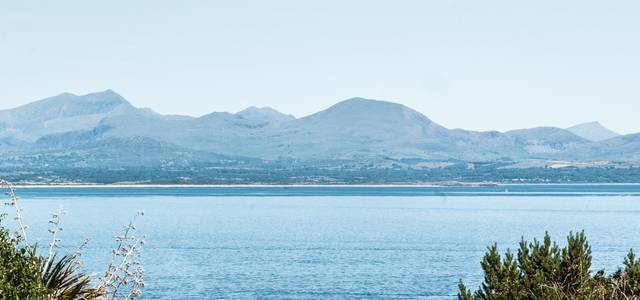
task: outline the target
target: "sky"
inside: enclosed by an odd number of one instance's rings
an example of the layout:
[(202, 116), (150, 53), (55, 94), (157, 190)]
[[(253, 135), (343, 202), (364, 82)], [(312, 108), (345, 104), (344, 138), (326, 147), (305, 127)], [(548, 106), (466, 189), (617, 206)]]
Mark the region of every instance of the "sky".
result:
[(572, 1), (485, 1), (375, 0), (353, 1), (241, 1), (26, 1), (0, 1), (0, 109), (10, 108), (64, 92), (80, 94), (113, 89), (138, 107), (148, 107), (160, 113), (199, 116), (215, 111), (238, 111), (250, 106), (267, 106), (300, 117), (322, 110), (344, 99), (360, 97), (398, 102), (417, 110), (445, 127), (475, 130), (504, 130), (542, 126), (568, 127), (582, 122), (597, 121), (620, 133), (640, 132), (640, 0)]

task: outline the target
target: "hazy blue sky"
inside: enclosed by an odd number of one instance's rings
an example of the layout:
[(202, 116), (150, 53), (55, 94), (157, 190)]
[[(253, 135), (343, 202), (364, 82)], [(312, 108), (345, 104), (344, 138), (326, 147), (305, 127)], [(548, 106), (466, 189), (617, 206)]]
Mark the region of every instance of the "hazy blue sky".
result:
[(112, 88), (138, 106), (150, 107), (161, 113), (200, 115), (213, 111), (237, 111), (249, 106), (270, 106), (299, 117), (325, 108), (341, 100), (356, 96), (400, 102), (417, 110), (445, 126), (479, 130), (494, 129), (503, 130), (544, 125), (565, 127), (581, 122), (598, 120), (613, 129), (625, 133), (640, 131), (640, 1), (513, 1), (370, 1), (111, 1), (3, 1), (0, 5), (0, 110), (64, 92), (85, 93)]

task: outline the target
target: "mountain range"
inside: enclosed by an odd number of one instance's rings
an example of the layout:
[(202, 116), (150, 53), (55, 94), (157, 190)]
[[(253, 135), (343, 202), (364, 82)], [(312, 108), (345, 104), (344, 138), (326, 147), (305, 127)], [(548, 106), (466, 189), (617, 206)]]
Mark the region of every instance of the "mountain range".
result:
[(320, 112), (299, 119), (272, 109), (251, 107), (237, 113), (216, 112), (198, 117), (159, 114), (149, 109), (135, 107), (113, 90), (83, 95), (61, 94), (12, 109), (0, 110), (0, 152), (2, 164), (19, 167), (23, 164), (51, 163), (57, 157), (71, 157), (72, 166), (114, 167), (123, 166), (180, 165), (185, 166), (198, 162), (243, 161), (283, 161), (312, 163), (353, 162), (385, 165), (388, 161), (412, 161), (416, 163), (456, 161), (479, 162), (566, 161), (575, 162), (622, 162), (635, 163), (640, 161), (640, 134), (619, 135), (596, 122), (582, 124), (569, 128), (544, 127), (515, 130), (505, 132), (491, 131), (482, 132), (445, 128), (417, 111), (400, 104), (384, 101), (355, 98), (342, 101)]

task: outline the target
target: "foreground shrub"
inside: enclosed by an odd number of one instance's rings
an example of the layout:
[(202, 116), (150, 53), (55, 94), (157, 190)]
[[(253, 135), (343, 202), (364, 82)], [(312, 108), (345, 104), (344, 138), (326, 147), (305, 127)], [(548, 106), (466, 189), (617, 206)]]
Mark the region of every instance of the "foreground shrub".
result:
[(93, 299), (103, 295), (90, 285), (91, 278), (77, 270), (77, 265), (74, 256), (66, 256), (60, 259), (55, 257), (47, 262), (45, 258), (37, 255), (35, 247), (19, 246), (6, 228), (0, 227), (0, 299)]
[(60, 240), (58, 234), (62, 229), (59, 224), (62, 211), (55, 212), (49, 222), (52, 226), (49, 230), (52, 236), (52, 240), (48, 248), (48, 254), (43, 256), (37, 254), (38, 245), (30, 245), (27, 239), (27, 227), (23, 222), (19, 200), (12, 185), (6, 181), (0, 180), (0, 186), (8, 191), (9, 201), (5, 204), (9, 207), (13, 207), (14, 219), (18, 225), (17, 231), (12, 232), (4, 226), (3, 220), (7, 214), (0, 214), (0, 299), (130, 299), (141, 295), (141, 289), (144, 285), (144, 271), (140, 262), (140, 249), (143, 244), (143, 238), (135, 236), (135, 226), (132, 220), (124, 229), (123, 234), (116, 237), (117, 246), (112, 252), (112, 259), (103, 276), (96, 279), (94, 284), (91, 277), (79, 271), (81, 250), (88, 241), (84, 243), (76, 253), (59, 256), (56, 251), (59, 247)]
[(546, 233), (542, 242), (535, 239), (531, 242), (522, 240), (516, 255), (508, 249), (504, 256), (500, 255), (496, 244), (489, 247), (481, 263), (484, 274), (484, 281), (474, 294), (460, 281), (458, 298), (464, 300), (487, 299), (621, 299), (640, 299), (640, 262), (636, 259), (634, 251), (630, 250), (624, 261), (624, 266), (612, 275), (606, 276), (604, 271), (599, 271), (592, 275), (590, 270), (592, 261), (591, 248), (583, 232), (576, 234), (570, 233), (567, 239), (567, 245), (561, 249)]
[(31, 248), (21, 247), (15, 245), (8, 230), (0, 226), (0, 297), (4, 299), (19, 299), (42, 298), (47, 292), (42, 279), (39, 275), (39, 271), (42, 264), (42, 259), (35, 254), (35, 249)]

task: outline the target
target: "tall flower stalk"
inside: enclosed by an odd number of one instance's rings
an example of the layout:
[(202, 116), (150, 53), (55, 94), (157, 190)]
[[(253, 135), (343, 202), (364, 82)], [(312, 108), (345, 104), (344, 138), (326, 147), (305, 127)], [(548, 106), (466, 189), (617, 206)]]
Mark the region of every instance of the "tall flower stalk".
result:
[(23, 216), (22, 214), (23, 210), (20, 206), (19, 201), (19, 197), (17, 196), (15, 188), (11, 182), (1, 179), (0, 180), (0, 187), (7, 190), (6, 194), (9, 198), (9, 201), (4, 204), (6, 205), (14, 207), (15, 213), (14, 220), (19, 224), (18, 229), (14, 233), (14, 240), (16, 244), (22, 241), (29, 247), (29, 245), (26, 232), (28, 227), (24, 223)]
[(145, 286), (144, 275), (144, 269), (140, 261), (141, 255), (140, 251), (145, 242), (144, 236), (140, 237), (136, 235), (136, 227), (134, 222), (138, 216), (143, 216), (145, 212), (139, 211), (123, 230), (123, 234), (115, 237), (118, 246), (112, 252), (112, 259), (105, 274), (101, 279), (98, 285), (98, 289), (115, 298), (131, 299), (141, 295), (141, 289)]
[(61, 240), (58, 236), (58, 232), (62, 231), (62, 227), (60, 227), (60, 217), (64, 212), (60, 207), (56, 212), (51, 215), (49, 222), (52, 226), (47, 231), (52, 234), (52, 239), (49, 245), (48, 253), (47, 258), (45, 262), (45, 267), (44, 272), (48, 272), (48, 267), (53, 259), (55, 254), (54, 250), (60, 247)]

